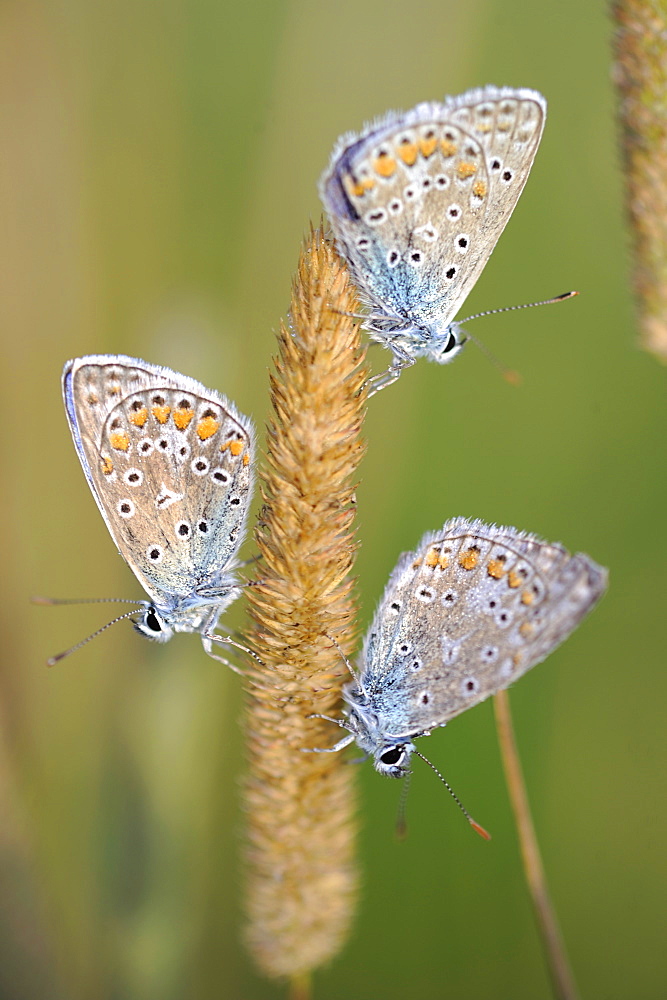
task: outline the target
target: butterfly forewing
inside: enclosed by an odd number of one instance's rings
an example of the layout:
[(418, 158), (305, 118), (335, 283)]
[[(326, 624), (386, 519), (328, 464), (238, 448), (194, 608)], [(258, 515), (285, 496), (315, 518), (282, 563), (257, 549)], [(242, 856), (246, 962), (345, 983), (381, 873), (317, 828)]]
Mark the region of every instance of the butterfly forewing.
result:
[(251, 488), (252, 429), (250, 423), (223, 397), (192, 379), (134, 359), (100, 357), (73, 362), (63, 374), (66, 406), (79, 456), (101, 510), (117, 546), (153, 601), (171, 603), (201, 588), (213, 588), (241, 542)]
[(503, 689), (544, 658), (569, 635), (602, 594), (606, 585), (606, 572), (582, 553), (571, 557), (565, 549), (514, 529), (495, 528), (476, 521), (457, 519), (445, 525), (442, 532), (426, 535), (416, 552), (405, 554), (393, 572), (366, 641), (361, 684), (373, 707), (381, 706), (383, 732), (396, 735), (414, 733), (445, 724), (449, 719)]
[(511, 214), (528, 177), (543, 130), (546, 111), (545, 99), (532, 90), (489, 87), (446, 100), (443, 104), (425, 103), (406, 113), (390, 115), (368, 127), (361, 136), (344, 136), (321, 183), (321, 194), (339, 245), (373, 311), (428, 329), (443, 329), (451, 322), (476, 281)]

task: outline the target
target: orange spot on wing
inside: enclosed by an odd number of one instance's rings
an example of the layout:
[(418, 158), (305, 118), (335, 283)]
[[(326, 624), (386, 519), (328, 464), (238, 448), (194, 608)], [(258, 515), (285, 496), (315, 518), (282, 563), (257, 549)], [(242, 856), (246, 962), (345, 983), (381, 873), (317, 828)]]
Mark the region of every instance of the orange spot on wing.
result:
[(129, 422), (138, 427), (143, 427), (148, 418), (148, 412), (146, 407), (142, 407), (140, 410), (131, 412), (128, 418)]
[(359, 198), (363, 196), (367, 190), (371, 190), (375, 186), (376, 182), (372, 177), (367, 177), (356, 180), (350, 173), (344, 177), (343, 182), (349, 195)]
[(248, 466), (250, 462), (250, 456), (248, 453), (244, 453), (242, 461), (244, 466)]
[(487, 567), (488, 575), (495, 579), (501, 579), (505, 572), (502, 561), (497, 560), (490, 560)]
[(440, 554), (436, 549), (431, 549), (427, 554), (425, 560), (425, 564), (429, 567), (434, 567), (438, 565)]
[(533, 633), (534, 629), (533, 625), (528, 622), (523, 622), (519, 627), (519, 631), (521, 635), (527, 638)]
[(475, 196), (479, 198), (485, 198), (487, 191), (487, 183), (481, 180), (478, 180), (473, 183), (472, 191)]
[(159, 424), (164, 424), (167, 422), (170, 412), (170, 407), (166, 405), (154, 405), (151, 412)]
[(229, 445), (230, 451), (233, 456), (237, 457), (243, 452), (244, 446), (243, 442), (238, 440), (232, 440)]
[(175, 425), (179, 430), (184, 430), (188, 427), (194, 416), (194, 412), (190, 407), (186, 408), (175, 409), (173, 412), (172, 418)]
[(411, 166), (416, 162), (418, 154), (418, 148), (416, 143), (412, 142), (404, 142), (399, 144), (398, 149), (398, 155), (400, 158), (406, 165)]
[(440, 557), (438, 565), (442, 570), (446, 569), (449, 565), (449, 557), (443, 554)]
[(421, 138), (419, 141), (419, 149), (423, 157), (426, 158), (430, 157), (436, 149), (438, 142), (437, 138), (435, 136), (428, 138)]
[(479, 552), (473, 548), (469, 548), (459, 556), (459, 565), (466, 570), (471, 570), (475, 568), (479, 560)]
[(516, 571), (511, 570), (508, 574), (508, 583), (511, 589), (515, 589), (519, 587), (522, 583), (522, 579), (520, 575), (515, 572)]
[(101, 461), (101, 470), (104, 475), (110, 475), (113, 471), (114, 466), (112, 461), (109, 456), (102, 456)]
[(373, 167), (376, 173), (382, 177), (387, 178), (391, 177), (395, 172), (397, 165), (395, 159), (390, 156), (385, 152), (381, 152), (373, 163)]
[(456, 154), (458, 149), (458, 145), (450, 140), (442, 139), (440, 144), (443, 155), (448, 158)]
[(110, 444), (115, 450), (126, 451), (129, 449), (130, 440), (126, 432), (117, 432), (110, 434), (109, 439)]
[(474, 175), (477, 170), (477, 167), (473, 162), (463, 161), (457, 165), (456, 172), (460, 179), (464, 180)]
[(216, 433), (220, 426), (220, 421), (212, 416), (206, 416), (199, 421), (196, 429), (198, 437), (203, 441), (211, 437)]
[(534, 594), (529, 591), (524, 591), (521, 596), (521, 600), (524, 605), (528, 606), (532, 604), (534, 600)]

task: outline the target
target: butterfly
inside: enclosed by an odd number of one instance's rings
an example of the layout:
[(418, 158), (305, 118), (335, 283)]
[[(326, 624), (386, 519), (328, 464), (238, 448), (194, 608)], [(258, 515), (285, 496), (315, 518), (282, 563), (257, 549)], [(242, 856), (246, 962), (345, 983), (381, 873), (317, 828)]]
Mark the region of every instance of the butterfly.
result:
[(442, 364), (452, 361), (467, 339), (454, 319), (487, 262), (519, 199), (535, 158), (545, 123), (546, 101), (538, 92), (529, 89), (488, 86), (437, 102), (422, 103), (407, 112), (393, 112), (365, 127), (360, 134), (348, 133), (339, 139), (318, 187), (340, 252), (344, 256), (369, 312), (364, 324), (371, 337), (391, 350), (394, 358), (384, 377), (377, 377), (374, 392), (393, 381), (420, 356)]
[(607, 586), (607, 571), (583, 553), (571, 555), (560, 545), (547, 542), (532, 534), (460, 517), (447, 521), (440, 531), (426, 534), (415, 551), (402, 554), (390, 578), (364, 642), (360, 669), (344, 688), (345, 718), (328, 720), (349, 732), (335, 746), (313, 752), (336, 752), (356, 741), (382, 775), (399, 778), (408, 774), (411, 754), (418, 753), (413, 740), (447, 724), (453, 718), (512, 684), (565, 640), (602, 596)]
[(115, 544), (147, 594), (148, 600), (137, 602), (141, 609), (134, 627), (149, 639), (165, 643), (176, 632), (199, 632), (205, 651), (213, 656), (214, 630), (221, 614), (241, 592), (233, 570), (244, 534), (253, 485), (254, 428), (250, 420), (221, 394), (178, 372), (125, 355), (90, 355), (66, 362), (62, 379), (65, 408), (74, 445), (89, 486)]

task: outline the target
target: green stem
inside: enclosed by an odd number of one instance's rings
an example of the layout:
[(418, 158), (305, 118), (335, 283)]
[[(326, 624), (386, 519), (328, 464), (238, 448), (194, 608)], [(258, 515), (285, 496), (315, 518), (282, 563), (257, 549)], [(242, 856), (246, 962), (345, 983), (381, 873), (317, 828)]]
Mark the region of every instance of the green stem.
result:
[(503, 689), (493, 699), (498, 737), (505, 775), (518, 834), (524, 871), (552, 981), (555, 996), (560, 1000), (578, 1000), (579, 996), (551, 899), (530, 810), (520, 761), (515, 739), (508, 692)]

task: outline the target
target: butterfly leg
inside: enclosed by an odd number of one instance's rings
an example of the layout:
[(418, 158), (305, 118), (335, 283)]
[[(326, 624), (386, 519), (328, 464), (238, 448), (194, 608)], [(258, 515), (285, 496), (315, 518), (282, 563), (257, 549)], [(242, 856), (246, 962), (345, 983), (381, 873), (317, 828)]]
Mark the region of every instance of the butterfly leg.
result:
[[(332, 747), (328, 748), (301, 748), (301, 752), (314, 753), (332, 753), (340, 751), (352, 743), (355, 739), (355, 734), (349, 734)], [(336, 722), (336, 720), (328, 719), (328, 721)], [(322, 718), (328, 718), (324, 716), (318, 716)]]
[(415, 358), (411, 356), (395, 345), (392, 345), (390, 341), (381, 341), (381, 343), (389, 348), (394, 353), (394, 358), (391, 364), (386, 371), (374, 376), (367, 380), (366, 385), (368, 391), (366, 397), (370, 399), (376, 393), (392, 384), (397, 380), (404, 369), (410, 367), (415, 364)]
[(201, 632), (202, 643), (207, 654), (212, 658), (228, 666), (236, 673), (242, 676), (247, 676), (245, 672), (233, 664), (228, 660), (213, 653), (212, 648), (213, 642), (223, 645), (230, 645), (250, 656), (261, 665), (263, 665), (262, 661), (253, 650), (238, 642), (230, 636), (223, 636), (210, 632)]
[(343, 749), (352, 743), (356, 737), (356, 733), (352, 731), (349, 723), (345, 719), (333, 718), (323, 714), (315, 713), (307, 716), (308, 719), (318, 718), (332, 723), (343, 729), (350, 731), (348, 735), (344, 737), (332, 747), (328, 748), (317, 748), (313, 749), (307, 748), (302, 748), (302, 752), (322, 753), (327, 752), (337, 752)]
[(311, 719), (319, 718), (334, 724), (349, 731), (352, 731), (350, 725), (346, 720), (338, 718), (333, 718), (323, 714), (315, 713), (314, 714), (310, 714), (305, 718)]
[(214, 660), (223, 664), (228, 667), (233, 671), (241, 676), (246, 676), (245, 672), (238, 667), (229, 660), (212, 652), (212, 645), (213, 641), (218, 641), (227, 645), (228, 639), (203, 633), (202, 636), (202, 644), (206, 653)]

